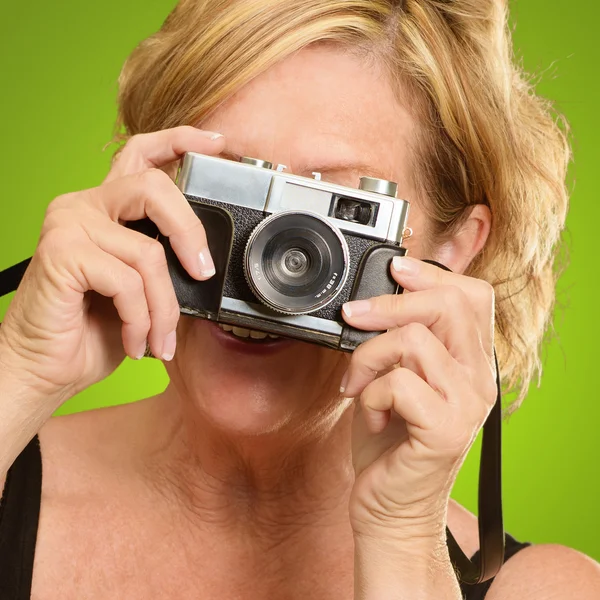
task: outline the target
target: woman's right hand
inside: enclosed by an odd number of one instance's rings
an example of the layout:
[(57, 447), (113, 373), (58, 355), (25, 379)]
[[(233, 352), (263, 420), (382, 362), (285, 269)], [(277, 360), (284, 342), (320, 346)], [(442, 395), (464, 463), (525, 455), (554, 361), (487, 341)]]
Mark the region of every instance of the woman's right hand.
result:
[(163, 169), (189, 151), (210, 155), (220, 154), (224, 147), (223, 136), (189, 127), (178, 128), (132, 137), (121, 152), (105, 181), (99, 187), (58, 197), (48, 207), (37, 249), (0, 328), (0, 364), (12, 375), (45, 393), (60, 397), (63, 401), (110, 374), (126, 356), (142, 358), (148, 342), (154, 356), (170, 361), (175, 351), (177, 325), (180, 311), (167, 267), (164, 249), (159, 242), (126, 227), (122, 223), (149, 217), (170, 242), (185, 270), (197, 280), (206, 280), (215, 273), (203, 226), (180, 191)]

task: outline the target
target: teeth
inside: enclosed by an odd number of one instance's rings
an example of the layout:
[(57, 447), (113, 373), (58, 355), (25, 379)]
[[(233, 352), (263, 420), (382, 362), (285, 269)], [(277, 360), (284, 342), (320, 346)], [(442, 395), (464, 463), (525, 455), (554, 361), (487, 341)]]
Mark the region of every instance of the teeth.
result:
[(262, 332), (251, 330), (250, 331), (250, 337), (254, 339), (265, 339), (267, 336), (268, 335), (264, 332)]
[(232, 331), (234, 335), (243, 338), (248, 338), (250, 334), (250, 330), (236, 327), (233, 327)]
[(279, 339), (278, 335), (247, 329), (223, 324), (219, 324), (219, 327), (225, 331), (233, 333), (236, 336), (244, 339), (250, 337), (253, 339), (261, 340), (268, 337), (274, 339)]

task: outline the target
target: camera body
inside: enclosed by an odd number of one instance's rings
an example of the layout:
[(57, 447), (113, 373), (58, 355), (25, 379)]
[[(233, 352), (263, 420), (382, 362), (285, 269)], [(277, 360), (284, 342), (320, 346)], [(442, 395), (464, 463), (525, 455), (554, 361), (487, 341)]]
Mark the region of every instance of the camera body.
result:
[(396, 199), (396, 183), (372, 178), (361, 178), (361, 189), (354, 189), (323, 182), (317, 172), (313, 179), (287, 174), (282, 164), (274, 170), (269, 162), (245, 157), (239, 162), (188, 152), (182, 162), (177, 183), (206, 230), (209, 247), (217, 273), (207, 281), (196, 281), (184, 270), (165, 236), (157, 235), (165, 249), (170, 273), (182, 313), (237, 327), (257, 330), (351, 352), (361, 343), (381, 332), (366, 332), (347, 325), (340, 314), (344, 302), (402, 291), (388, 272), (393, 257), (407, 253), (402, 244), (409, 208), (408, 202)]

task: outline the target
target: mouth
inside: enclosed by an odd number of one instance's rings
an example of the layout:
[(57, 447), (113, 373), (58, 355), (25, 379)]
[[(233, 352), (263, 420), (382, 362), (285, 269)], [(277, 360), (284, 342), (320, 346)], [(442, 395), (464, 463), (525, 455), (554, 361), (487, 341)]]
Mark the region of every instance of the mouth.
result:
[(231, 326), (224, 324), (218, 324), (218, 327), (225, 332), (228, 333), (237, 338), (252, 342), (260, 343), (266, 340), (277, 339), (281, 339), (280, 336), (260, 331)]
[(212, 323), (204, 320), (205, 326), (208, 326), (212, 335), (219, 343), (223, 347), (227, 350), (246, 355), (267, 355), (279, 352), (300, 342), (294, 340), (280, 337), (274, 334), (222, 324)]

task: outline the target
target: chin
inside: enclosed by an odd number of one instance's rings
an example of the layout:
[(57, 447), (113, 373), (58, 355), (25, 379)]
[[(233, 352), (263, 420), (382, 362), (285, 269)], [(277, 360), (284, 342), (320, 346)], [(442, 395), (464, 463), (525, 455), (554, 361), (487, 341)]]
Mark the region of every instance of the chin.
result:
[(276, 432), (287, 427), (310, 422), (320, 414), (331, 413), (331, 405), (338, 402), (339, 382), (347, 365), (347, 358), (343, 353), (302, 342), (283, 339), (267, 346), (247, 340), (237, 339), (214, 324), (200, 319), (185, 319), (180, 335), (180, 343), (175, 369), (167, 366), (171, 379), (178, 389), (185, 389), (188, 398), (211, 425), (225, 433), (254, 436)]

